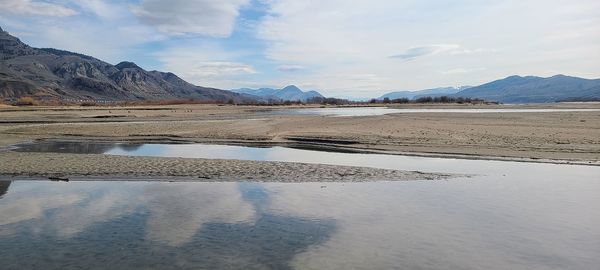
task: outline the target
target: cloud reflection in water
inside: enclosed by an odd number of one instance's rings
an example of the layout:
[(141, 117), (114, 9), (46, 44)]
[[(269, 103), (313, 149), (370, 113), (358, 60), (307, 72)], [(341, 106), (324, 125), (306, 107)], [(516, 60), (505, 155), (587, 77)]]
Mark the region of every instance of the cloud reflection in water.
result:
[(20, 181), (13, 184), (9, 193), (0, 202), (0, 218), (3, 222), (0, 226), (0, 260), (7, 269), (35, 268), (42, 262), (45, 269), (103, 269), (107, 267), (118, 269), (154, 269), (207, 268), (211, 269), (227, 267), (254, 269), (290, 269), (290, 263), (296, 254), (303, 252), (311, 246), (326, 242), (336, 226), (332, 219), (307, 219), (284, 215), (273, 215), (264, 211), (270, 201), (262, 186), (258, 184), (216, 183), (88, 182), (73, 182), (65, 183)]

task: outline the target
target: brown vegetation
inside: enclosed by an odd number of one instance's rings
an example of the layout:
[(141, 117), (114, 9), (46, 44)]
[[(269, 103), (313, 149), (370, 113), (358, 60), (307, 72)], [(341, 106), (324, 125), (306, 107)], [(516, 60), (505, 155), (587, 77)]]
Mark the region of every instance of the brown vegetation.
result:
[(79, 104), (81, 106), (98, 106), (98, 103), (91, 101), (86, 101)]
[(20, 106), (38, 106), (39, 104), (39, 102), (33, 98), (31, 97), (23, 97), (19, 98), (15, 104), (15, 105)]
[[(152, 100), (130, 101), (117, 102), (116, 105), (122, 106), (134, 106), (155, 105), (173, 105), (196, 104), (220, 104), (220, 102), (207, 100), (189, 99), (167, 99), (165, 100)], [(116, 104), (108, 104), (109, 105), (115, 105)]]

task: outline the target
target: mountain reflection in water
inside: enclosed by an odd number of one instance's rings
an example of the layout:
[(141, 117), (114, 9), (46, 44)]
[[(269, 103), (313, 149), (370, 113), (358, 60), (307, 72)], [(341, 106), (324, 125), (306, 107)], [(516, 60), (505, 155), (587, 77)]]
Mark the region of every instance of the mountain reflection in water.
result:
[(45, 152), (64, 153), (87, 154), (102, 154), (112, 150), (121, 150), (127, 152), (135, 151), (144, 144), (134, 144), (132, 143), (122, 144), (107, 142), (98, 142), (76, 141), (38, 141), (34, 143), (22, 144), (21, 143), (15, 151), (20, 152)]
[(0, 198), (7, 193), (9, 188), (11, 184), (11, 181), (0, 181)]

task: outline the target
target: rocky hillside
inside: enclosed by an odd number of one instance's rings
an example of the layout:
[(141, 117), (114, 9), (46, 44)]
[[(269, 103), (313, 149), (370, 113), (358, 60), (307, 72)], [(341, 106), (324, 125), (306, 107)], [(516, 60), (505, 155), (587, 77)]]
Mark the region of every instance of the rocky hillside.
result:
[(196, 86), (181, 79), (174, 74), (156, 71), (147, 71), (130, 62), (122, 62), (116, 65), (112, 65), (90, 56), (56, 49), (42, 49), (30, 47), (0, 28), (0, 98), (17, 98), (23, 96), (33, 96), (40, 99), (83, 99), (117, 101), (124, 100), (148, 100), (193, 99), (220, 102), (226, 102), (232, 100), (236, 102), (247, 102), (254, 101), (251, 97), (228, 91), (211, 88)]

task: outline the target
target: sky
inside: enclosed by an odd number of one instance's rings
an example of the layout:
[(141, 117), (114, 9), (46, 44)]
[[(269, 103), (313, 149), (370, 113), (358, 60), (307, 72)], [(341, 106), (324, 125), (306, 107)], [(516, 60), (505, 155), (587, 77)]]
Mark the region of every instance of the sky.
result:
[(560, 74), (589, 78), (600, 78), (600, 1), (596, 0), (437, 0), (317, 0), (131, 0), (127, 1), (105, 0), (0, 0), (0, 27), (34, 47), (53, 47), (90, 55), (113, 64), (123, 61), (131, 61), (148, 70), (170, 71), (194, 84), (224, 89), (270, 87), (279, 88), (293, 83), (305, 90), (318, 90), (327, 96), (373, 98), (389, 91), (416, 90), (438, 87), (476, 85), (513, 75), (550, 76)]

